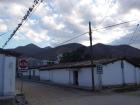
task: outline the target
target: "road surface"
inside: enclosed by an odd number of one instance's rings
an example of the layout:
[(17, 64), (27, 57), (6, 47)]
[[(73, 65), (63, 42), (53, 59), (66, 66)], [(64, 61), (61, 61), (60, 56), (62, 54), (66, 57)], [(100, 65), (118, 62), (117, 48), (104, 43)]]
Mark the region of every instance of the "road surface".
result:
[[(106, 93), (95, 93), (90, 91), (76, 90), (78, 89), (68, 88), (60, 87), (56, 86), (52, 86), (44, 84), (39, 83), (31, 82), (24, 81), (24, 87), (23, 89), (27, 99), (29, 103), (29, 105), (140, 105), (140, 91), (136, 92), (135, 91), (136, 95), (131, 93), (131, 94), (128, 93), (122, 94), (104, 92)], [(16, 88), (19, 89), (20, 89), (20, 82), (18, 79)]]

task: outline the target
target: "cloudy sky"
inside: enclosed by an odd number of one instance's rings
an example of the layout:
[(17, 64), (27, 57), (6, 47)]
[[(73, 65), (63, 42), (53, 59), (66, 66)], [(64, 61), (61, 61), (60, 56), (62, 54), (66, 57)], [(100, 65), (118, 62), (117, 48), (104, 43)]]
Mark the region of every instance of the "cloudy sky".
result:
[[(111, 44), (111, 45), (126, 44), (132, 43), (133, 46), (140, 48), (140, 28), (138, 27), (134, 35), (133, 34), (140, 20), (140, 0), (44, 0), (43, 3), (39, 4), (36, 9), (25, 24), (21, 28), (16, 34), (13, 39), (9, 42), (6, 48), (12, 48), (29, 44), (29, 43), (33, 43), (41, 47), (51, 46), (53, 47), (58, 46), (62, 42), (74, 37), (83, 33), (88, 32), (88, 22), (91, 21), (93, 30), (99, 28), (100, 30), (93, 32), (93, 42), (94, 44), (98, 43)], [(8, 38), (17, 25), (21, 20), (25, 14), (27, 12), (28, 8), (32, 6), (34, 0), (0, 0), (0, 35), (6, 33), (0, 37), (0, 48)], [(75, 42), (83, 44), (87, 46), (89, 45), (89, 39), (88, 34), (86, 34), (72, 41), (66, 43), (64, 44)], [(100, 28), (119, 23), (131, 20), (132, 22), (112, 28), (106, 29), (101, 29)], [(136, 20), (137, 21), (132, 21), (132, 20)], [(129, 40), (133, 37), (133, 39)]]

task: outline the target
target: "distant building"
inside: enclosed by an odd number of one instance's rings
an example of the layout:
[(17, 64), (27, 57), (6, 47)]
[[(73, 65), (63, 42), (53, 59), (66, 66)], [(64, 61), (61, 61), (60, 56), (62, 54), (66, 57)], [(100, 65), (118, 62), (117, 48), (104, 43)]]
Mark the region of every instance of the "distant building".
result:
[[(140, 66), (125, 59), (104, 59), (95, 61), (93, 66), (94, 70), (94, 76), (93, 74), (94, 81), (92, 81), (92, 75), (91, 66), (91, 62), (89, 61), (77, 62), (71, 63), (55, 64), (57, 65), (47, 66), (42, 67), (39, 69), (34, 69), (35, 75), (36, 73), (40, 80), (47, 80), (54, 83), (66, 85), (79, 87), (80, 88), (84, 88), (91, 89), (93, 88), (93, 84), (91, 83), (94, 83), (96, 89), (99, 89), (100, 87), (117, 86), (133, 84), (140, 84)], [(28, 75), (28, 74), (29, 73), (25, 74)]]
[(28, 58), (27, 56), (28, 61), (29, 65), (28, 63), (29, 67), (29, 68), (33, 68), (46, 65), (54, 64), (58, 63), (56, 61), (44, 60), (42, 60), (30, 57)]
[(63, 56), (63, 54), (59, 54), (58, 56), (57, 54), (57, 64), (60, 63), (61, 59)]
[(34, 58), (30, 57), (26, 59), (28, 59), (28, 64), (29, 68), (32, 67), (37, 67), (41, 65), (42, 65), (42, 60), (41, 60)]

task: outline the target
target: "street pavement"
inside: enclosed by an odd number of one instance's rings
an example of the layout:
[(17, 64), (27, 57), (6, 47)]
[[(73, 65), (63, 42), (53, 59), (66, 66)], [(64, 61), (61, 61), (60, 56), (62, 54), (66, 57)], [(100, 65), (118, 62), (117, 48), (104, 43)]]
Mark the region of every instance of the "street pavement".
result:
[[(38, 83), (32, 82), (24, 81), (23, 86), (23, 90), (25, 94), (26, 98), (28, 101), (29, 105), (140, 105), (140, 91), (139, 91), (132, 93), (128, 94), (130, 93), (121, 94), (110, 92), (95, 93), (90, 91), (81, 90), (70, 88), (60, 87), (56, 86), (52, 86), (45, 84)], [(17, 84), (16, 89), (20, 89), (20, 82), (22, 81), (17, 80)]]

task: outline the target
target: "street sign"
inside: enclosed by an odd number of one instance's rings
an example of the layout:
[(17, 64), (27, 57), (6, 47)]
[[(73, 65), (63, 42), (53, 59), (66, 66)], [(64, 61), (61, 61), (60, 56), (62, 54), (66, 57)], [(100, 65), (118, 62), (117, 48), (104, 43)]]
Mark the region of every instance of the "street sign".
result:
[(103, 68), (102, 64), (99, 64), (95, 67), (97, 67), (97, 74), (103, 74)]
[(98, 77), (97, 82), (97, 89), (100, 90), (102, 89), (102, 79), (103, 69), (103, 65), (102, 64), (98, 64), (96, 65), (97, 69), (97, 79)]
[(22, 72), (23, 71), (27, 71), (28, 67), (28, 62), (27, 58), (20, 58), (18, 61), (18, 69)]

